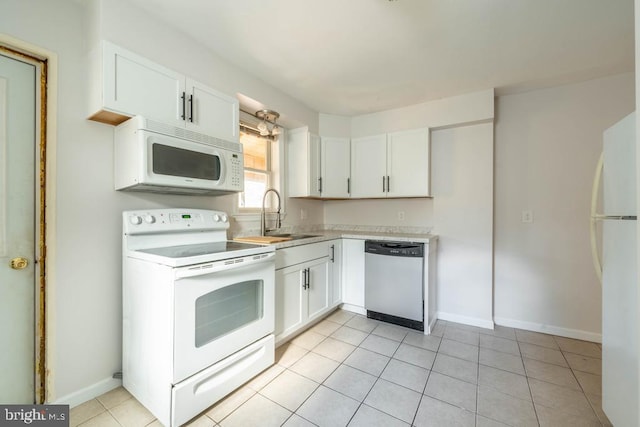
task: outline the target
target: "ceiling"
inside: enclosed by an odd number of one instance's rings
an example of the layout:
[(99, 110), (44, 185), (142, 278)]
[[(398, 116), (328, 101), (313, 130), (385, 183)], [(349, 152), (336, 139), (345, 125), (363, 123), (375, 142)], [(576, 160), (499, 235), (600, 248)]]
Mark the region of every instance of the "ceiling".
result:
[(634, 70), (634, 25), (633, 0), (322, 0), (129, 0), (153, 15), (180, 29), (225, 59), (302, 102), (315, 111), (349, 116), (390, 109), (494, 87), (498, 94), (512, 93), (605, 76)]

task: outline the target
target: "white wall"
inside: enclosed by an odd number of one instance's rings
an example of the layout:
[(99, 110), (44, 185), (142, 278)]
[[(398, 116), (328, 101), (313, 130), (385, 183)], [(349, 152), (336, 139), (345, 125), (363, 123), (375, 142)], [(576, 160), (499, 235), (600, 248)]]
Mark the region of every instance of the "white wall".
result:
[(493, 288), (493, 123), (487, 123), (432, 131), (432, 180), (434, 233), (440, 236), (438, 247), (437, 294), (438, 318), (484, 327), (492, 328)]
[[(50, 322), (47, 326), (48, 342), (48, 401), (79, 403), (105, 391), (118, 383), (110, 377), (121, 369), (121, 214), (122, 210), (161, 207), (186, 207), (231, 210), (235, 202), (234, 196), (203, 197), (124, 193), (113, 191), (112, 145), (113, 127), (88, 121), (87, 101), (92, 77), (87, 56), (97, 38), (108, 36), (113, 41), (232, 95), (241, 93), (260, 101), (296, 121), (317, 128), (318, 114), (244, 71), (240, 70), (205, 51), (194, 41), (158, 23), (119, 0), (78, 2), (73, 0), (3, 0), (0, 22), (2, 32), (58, 54), (58, 95), (57, 124), (57, 147), (50, 147), (52, 156), (57, 154), (57, 176), (49, 176), (56, 188), (56, 197), (48, 207), (56, 212), (57, 220), (48, 227), (56, 237), (54, 246), (51, 241), (47, 251), (57, 263), (49, 265), (48, 290)], [(294, 212), (305, 206), (311, 225), (322, 221), (321, 202), (291, 200), (288, 206)], [(284, 224), (300, 222), (299, 215), (291, 214)], [(242, 225), (259, 229), (258, 220)]]
[[(601, 289), (592, 267), (589, 242), (589, 217), (591, 188), (595, 166), (602, 148), (602, 131), (634, 110), (634, 74), (621, 75), (543, 90), (498, 97), (496, 107), (495, 230), (495, 317), (497, 323), (595, 340), (600, 340), (601, 322)], [(533, 210), (534, 223), (521, 223), (521, 210)]]

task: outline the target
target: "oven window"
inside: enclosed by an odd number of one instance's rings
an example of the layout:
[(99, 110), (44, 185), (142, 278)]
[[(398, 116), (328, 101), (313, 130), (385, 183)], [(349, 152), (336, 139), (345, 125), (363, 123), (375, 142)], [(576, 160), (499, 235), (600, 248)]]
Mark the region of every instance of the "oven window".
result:
[(264, 280), (251, 280), (230, 285), (204, 295), (196, 299), (195, 336), (195, 347), (200, 347), (220, 337), (230, 333), (263, 317), (263, 294)]
[(203, 153), (196, 151), (183, 149), (154, 143), (152, 148), (153, 152), (153, 173), (157, 174), (209, 180), (216, 181), (220, 179), (221, 167), (219, 156), (212, 154)]

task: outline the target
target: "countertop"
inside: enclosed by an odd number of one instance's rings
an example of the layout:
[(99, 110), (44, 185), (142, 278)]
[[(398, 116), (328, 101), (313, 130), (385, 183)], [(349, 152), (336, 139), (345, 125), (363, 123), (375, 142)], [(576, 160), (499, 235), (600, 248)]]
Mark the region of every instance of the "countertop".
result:
[(328, 231), (320, 231), (306, 232), (303, 234), (313, 234), (315, 237), (286, 241), (272, 244), (276, 249), (280, 249), (319, 242), (343, 238), (351, 239), (372, 240), (404, 241), (428, 243), (438, 239), (438, 235), (428, 234), (400, 233), (377, 232), (365, 231), (344, 231), (330, 230)]

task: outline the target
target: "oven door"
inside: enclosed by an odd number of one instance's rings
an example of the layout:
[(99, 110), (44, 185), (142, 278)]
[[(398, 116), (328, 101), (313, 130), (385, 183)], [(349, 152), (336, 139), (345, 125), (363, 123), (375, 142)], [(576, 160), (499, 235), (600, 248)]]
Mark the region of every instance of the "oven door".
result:
[(174, 365), (173, 380), (175, 384), (266, 336), (274, 332), (275, 302), (275, 252), (267, 253), (175, 269), (174, 354)]

